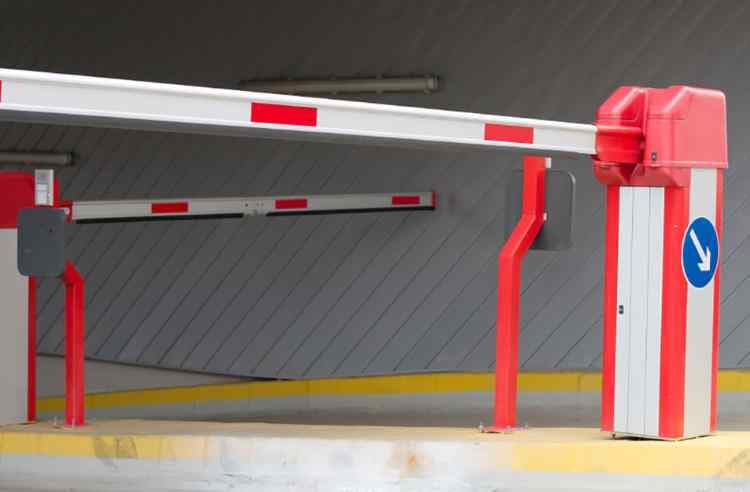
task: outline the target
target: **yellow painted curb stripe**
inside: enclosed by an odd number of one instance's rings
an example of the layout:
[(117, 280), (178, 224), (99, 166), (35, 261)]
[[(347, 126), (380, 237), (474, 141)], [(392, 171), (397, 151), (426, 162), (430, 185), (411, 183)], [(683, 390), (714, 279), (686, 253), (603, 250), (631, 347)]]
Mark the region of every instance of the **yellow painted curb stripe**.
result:
[(588, 435), (585, 429), (580, 429), (586, 437), (577, 441), (555, 442), (554, 435), (548, 435), (546, 441), (516, 443), (513, 450), (512, 465), (513, 470), (526, 472), (599, 473), (626, 475), (669, 475), (689, 477), (713, 477), (717, 479), (750, 479), (750, 469), (747, 465), (746, 446), (750, 433), (735, 432), (680, 442), (612, 440), (607, 437)]
[(211, 459), (219, 456), (219, 438), (210, 436), (170, 435), (98, 435), (30, 432), (5, 432), (0, 435), (0, 454), (114, 458), (154, 460), (163, 460), (167, 459), (178, 460)]
[[(242, 400), (261, 398), (333, 396), (355, 396), (493, 391), (494, 373), (437, 373), (432, 374), (397, 375), (350, 378), (336, 378), (290, 381), (271, 381), (219, 384), (172, 388), (164, 388), (90, 394), (86, 396), (86, 407), (91, 409), (133, 406), (138, 407), (213, 401)], [(523, 372), (519, 374), (519, 392), (595, 392), (601, 389), (601, 375), (597, 372), (573, 371), (555, 372)], [(750, 371), (726, 370), (719, 373), (718, 388), (720, 392), (750, 392)], [(64, 410), (64, 397), (51, 397), (38, 400), (38, 411), (43, 412), (58, 412)]]

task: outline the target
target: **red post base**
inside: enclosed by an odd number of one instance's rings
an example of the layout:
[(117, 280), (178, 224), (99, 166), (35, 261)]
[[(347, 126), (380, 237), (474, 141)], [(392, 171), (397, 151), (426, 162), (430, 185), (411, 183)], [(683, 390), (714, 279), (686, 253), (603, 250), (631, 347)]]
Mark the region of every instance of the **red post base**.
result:
[(499, 259), (496, 351), (495, 400), (494, 426), (482, 429), (486, 432), (507, 432), (516, 427), (516, 416), (520, 288), (520, 277), (523, 258), (539, 232), (544, 222), (544, 198), (545, 176), (549, 159), (542, 157), (524, 156), (523, 168), (522, 214), (513, 231), (501, 250)]
[(69, 260), (61, 279), (65, 286), (65, 424), (71, 426), (79, 426), (84, 425), (85, 419), (84, 398), (85, 394), (84, 385), (84, 279)]

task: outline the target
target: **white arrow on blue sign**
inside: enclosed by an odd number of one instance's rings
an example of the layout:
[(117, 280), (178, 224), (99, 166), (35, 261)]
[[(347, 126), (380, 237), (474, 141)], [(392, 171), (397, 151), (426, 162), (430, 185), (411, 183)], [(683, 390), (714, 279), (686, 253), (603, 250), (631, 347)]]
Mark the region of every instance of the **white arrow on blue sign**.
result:
[(682, 248), (682, 265), (684, 274), (688, 282), (696, 288), (705, 287), (712, 279), (715, 274), (718, 262), (718, 253), (719, 243), (716, 229), (711, 221), (705, 217), (698, 217), (689, 224), (684, 237)]

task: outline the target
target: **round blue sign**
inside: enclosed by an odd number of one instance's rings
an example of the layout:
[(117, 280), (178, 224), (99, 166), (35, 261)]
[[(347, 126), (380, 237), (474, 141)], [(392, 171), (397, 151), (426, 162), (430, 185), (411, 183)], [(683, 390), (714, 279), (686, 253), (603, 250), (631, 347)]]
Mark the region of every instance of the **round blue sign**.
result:
[(696, 288), (701, 288), (707, 285), (715, 274), (718, 262), (719, 242), (717, 232), (712, 222), (704, 217), (698, 217), (690, 223), (684, 235), (682, 249), (682, 265), (684, 274), (688, 282)]

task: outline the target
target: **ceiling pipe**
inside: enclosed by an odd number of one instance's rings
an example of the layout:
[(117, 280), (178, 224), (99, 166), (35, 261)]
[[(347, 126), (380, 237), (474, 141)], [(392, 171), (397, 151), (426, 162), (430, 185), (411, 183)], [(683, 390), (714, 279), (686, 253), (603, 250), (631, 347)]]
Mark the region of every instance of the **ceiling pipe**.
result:
[(298, 80), (244, 80), (239, 82), (240, 89), (251, 91), (301, 95), (333, 94), (372, 93), (423, 93), (427, 94), (437, 91), (440, 85), (438, 77), (433, 75), (423, 75), (425, 76), (397, 77), (349, 78), (344, 79)]
[(0, 164), (19, 164), (32, 166), (36, 165), (53, 166), (69, 166), (73, 164), (73, 153), (33, 152), (24, 152), (0, 151)]

